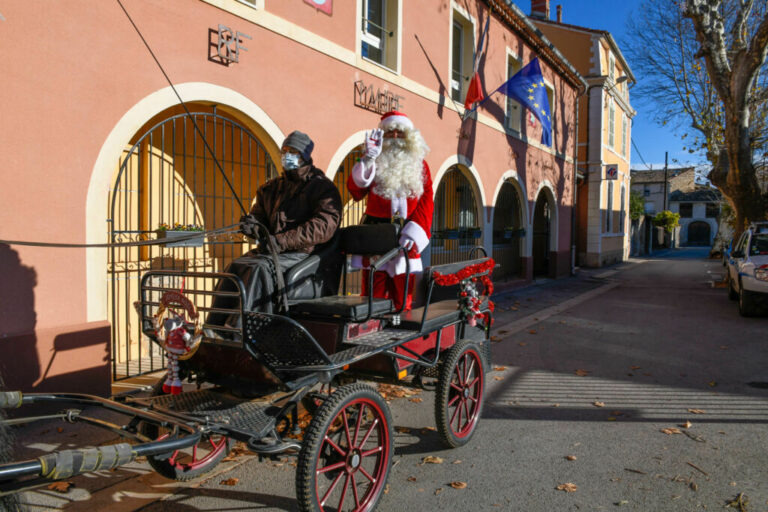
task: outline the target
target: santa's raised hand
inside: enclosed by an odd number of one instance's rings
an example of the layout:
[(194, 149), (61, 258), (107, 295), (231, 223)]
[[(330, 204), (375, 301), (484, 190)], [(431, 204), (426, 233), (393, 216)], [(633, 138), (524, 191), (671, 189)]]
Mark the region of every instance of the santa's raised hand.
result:
[(366, 133), (365, 142), (365, 158), (372, 160), (374, 160), (382, 153), (383, 137), (383, 129), (376, 129)]

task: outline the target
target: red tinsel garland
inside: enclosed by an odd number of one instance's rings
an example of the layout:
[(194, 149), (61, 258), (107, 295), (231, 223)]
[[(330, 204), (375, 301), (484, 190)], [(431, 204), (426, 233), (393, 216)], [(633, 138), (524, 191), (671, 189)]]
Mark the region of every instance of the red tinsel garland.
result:
[[(493, 284), (489, 276), (492, 272), (496, 262), (491, 258), (483, 262), (465, 267), (458, 272), (453, 274), (442, 274), (436, 271), (432, 273), (432, 277), (436, 284), (443, 286), (449, 286), (457, 284), (466, 279), (472, 278), (472, 281), (480, 280), (484, 287), (483, 295), (490, 297), (493, 292)], [(495, 304), (489, 298), (488, 303), (489, 310), (493, 312), (495, 308)], [(484, 272), (488, 273), (477, 277), (471, 277)], [(486, 323), (490, 314), (484, 315)]]

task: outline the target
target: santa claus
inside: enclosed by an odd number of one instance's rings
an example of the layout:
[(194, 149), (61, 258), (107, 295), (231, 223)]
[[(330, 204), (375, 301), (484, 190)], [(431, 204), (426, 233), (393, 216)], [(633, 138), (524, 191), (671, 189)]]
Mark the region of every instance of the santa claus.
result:
[[(347, 182), (348, 189), (355, 200), (368, 199), (363, 223), (393, 222), (402, 225), (399, 242), (408, 250), (407, 257), (411, 274), (422, 272), (421, 254), (430, 241), (434, 203), (430, 170), (424, 159), (429, 149), (421, 135), (409, 118), (400, 112), (392, 111), (383, 115), (377, 129), (366, 134), (363, 157), (353, 168)], [(375, 273), (373, 283), (373, 297), (392, 299), (396, 309), (402, 308), (406, 277), (406, 258), (401, 254)], [(358, 268), (367, 268), (369, 261), (365, 256), (353, 256), (352, 265)], [(405, 306), (406, 310), (411, 309), (414, 280), (411, 276)], [(362, 295), (369, 295), (367, 270), (364, 270)]]

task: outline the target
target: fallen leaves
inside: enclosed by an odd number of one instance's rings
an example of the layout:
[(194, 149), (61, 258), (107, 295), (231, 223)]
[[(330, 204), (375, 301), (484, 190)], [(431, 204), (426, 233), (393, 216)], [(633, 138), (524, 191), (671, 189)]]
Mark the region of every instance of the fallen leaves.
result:
[(686, 423), (680, 424), (681, 429), (682, 428), (689, 429), (692, 425), (693, 424), (689, 421), (684, 422)]
[(518, 345), (522, 347), (527, 346), (527, 343), (525, 342), (519, 342)]
[(417, 480), (415, 476), (409, 476), (407, 479), (407, 481), (412, 482), (416, 482)]
[(420, 389), (407, 388), (396, 385), (381, 383), (378, 386), (378, 390), (384, 399), (389, 402), (396, 398), (409, 398), (421, 393)]
[(434, 495), (436, 496), (440, 494), (443, 490), (443, 488), (438, 488), (434, 491)]
[(531, 334), (533, 335), (537, 334), (537, 330), (533, 329), (528, 331), (530, 335)]
[(503, 371), (507, 370), (507, 367), (505, 366), (497, 366), (493, 368), (493, 371)]
[(569, 455), (565, 456), (565, 459), (569, 461), (573, 461), (577, 460), (577, 457), (574, 455)]
[(404, 433), (406, 434), (411, 433), (411, 429), (407, 427), (397, 426), (396, 425), (395, 430), (396, 432), (400, 433)]
[(582, 369), (578, 369), (574, 371), (575, 375), (582, 377), (588, 375), (592, 372), (587, 370)]
[(501, 340), (502, 339), (498, 336), (492, 336), (494, 335), (490, 336), (490, 341), (493, 342), (500, 342)]
[(631, 370), (636, 370), (641, 369), (641, 367), (636, 365), (633, 365), (631, 366), (630, 367)]
[(576, 492), (578, 489), (577, 485), (569, 482), (568, 483), (564, 483), (557, 486), (556, 489), (559, 490), (569, 493), (572, 492)]
[(70, 482), (64, 481), (58, 481), (52, 483), (47, 486), (47, 489), (55, 491), (59, 493), (68, 493), (69, 488), (73, 486), (74, 484)]
[(416, 397), (412, 397), (414, 398), (410, 398), (409, 401), (415, 403), (420, 403), (424, 400), (422, 398)]
[(708, 382), (708, 384), (710, 387), (715, 387), (717, 386), (717, 382), (716, 381), (712, 381)]
[(734, 500), (728, 501), (726, 507), (729, 508), (737, 508), (741, 512), (746, 512), (749, 501), (747, 497), (744, 493), (739, 493)]
[(673, 427), (668, 428), (659, 429), (661, 430), (659, 431), (667, 435), (682, 434), (682, 432), (680, 429)]
[(436, 456), (425, 456), (422, 460), (422, 465), (425, 464), (443, 464), (444, 460), (440, 457)]
[(500, 381), (503, 380), (503, 377), (499, 376), (494, 376), (494, 380)]
[(467, 488), (467, 484), (466, 482), (458, 481), (454, 481), (449, 484), (452, 488), (457, 489), (463, 489)]
[(705, 410), (699, 409), (692, 409), (690, 408), (686, 410), (689, 411), (687, 412), (694, 414), (705, 414), (706, 412)]
[(221, 460), (224, 462), (232, 461), (241, 456), (245, 454), (250, 453), (246, 446), (244, 442), (237, 442), (231, 450), (227, 457)]
[(238, 478), (233, 477), (221, 481), (220, 484), (221, 485), (234, 486), (238, 484), (239, 480)]
[(600, 401), (596, 401), (591, 404), (596, 407), (601, 408), (605, 407), (605, 403)]

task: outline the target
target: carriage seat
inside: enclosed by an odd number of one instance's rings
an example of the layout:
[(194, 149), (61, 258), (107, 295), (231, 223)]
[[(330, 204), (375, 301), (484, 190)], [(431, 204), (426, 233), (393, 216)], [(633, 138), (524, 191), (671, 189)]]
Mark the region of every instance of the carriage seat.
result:
[(315, 249), (308, 257), (292, 267), (284, 273), (284, 279), (289, 302), (311, 299), (338, 294), (340, 275), (343, 263), (343, 256), (339, 249), (339, 235), (338, 231), (331, 240)]
[[(354, 322), (363, 321), (368, 315), (368, 297), (356, 296), (330, 296), (317, 299), (299, 302), (291, 306), (291, 312), (300, 315), (329, 318), (335, 317)], [(371, 316), (374, 317), (389, 313), (393, 306), (391, 300), (374, 298), (372, 302)]]

